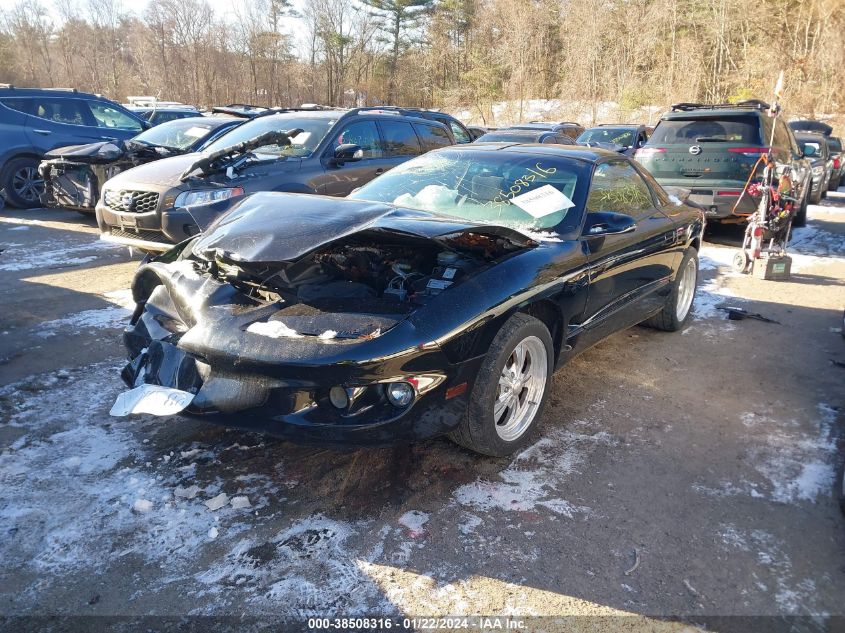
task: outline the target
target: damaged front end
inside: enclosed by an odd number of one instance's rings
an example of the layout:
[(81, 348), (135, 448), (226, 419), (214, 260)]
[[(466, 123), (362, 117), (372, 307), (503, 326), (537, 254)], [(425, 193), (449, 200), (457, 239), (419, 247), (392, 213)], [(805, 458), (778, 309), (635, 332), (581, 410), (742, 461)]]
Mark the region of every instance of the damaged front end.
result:
[[(132, 288), (138, 307), (124, 336), (131, 360), (121, 375), (131, 388), (155, 385), (193, 395), (184, 412), (191, 414), (218, 414), (221, 422), (304, 441), (375, 445), (448, 433), (460, 420), (467, 402), (462, 398), (448, 396), (450, 389), (463, 385), (454, 395), (462, 395), (472, 384), (479, 360), (470, 353), (455, 359), (440, 346), (445, 334), (457, 330), (449, 309), (462, 301), (461, 288), (470, 289), (478, 275), (514, 254), (536, 245), (527, 237), (500, 227), (468, 226), (423, 218), (424, 214), (347, 201), (346, 223), (356, 230), (326, 240), (326, 222), (318, 223), (316, 215), (289, 219), (289, 234), (264, 229), (273, 239), (256, 242), (238, 225), (263, 226), (243, 221), (251, 210), (237, 209), (242, 221), (227, 219), (203, 236), (140, 268)], [(288, 256), (270, 260), (269, 253)]]
[(41, 202), (46, 208), (66, 208), (93, 213), (103, 185), (107, 180), (120, 173), (136, 166), (181, 153), (173, 149), (130, 141), (110, 141), (59, 148), (48, 153), (39, 166), (39, 172), (45, 183)]

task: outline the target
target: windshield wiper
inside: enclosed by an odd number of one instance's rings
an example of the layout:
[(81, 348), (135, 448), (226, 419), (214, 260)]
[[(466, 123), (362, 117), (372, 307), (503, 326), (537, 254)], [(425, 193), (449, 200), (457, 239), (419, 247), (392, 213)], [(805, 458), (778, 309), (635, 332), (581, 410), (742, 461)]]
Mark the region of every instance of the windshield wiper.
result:
[(268, 145), (277, 145), (286, 146), (291, 144), (291, 138), (303, 133), (303, 129), (297, 128), (288, 131), (272, 130), (259, 135), (251, 139), (225, 147), (213, 152), (202, 155), (184, 171), (180, 178), (181, 182), (187, 180), (194, 171), (199, 170), (204, 175), (208, 175), (224, 167), (223, 159), (240, 154), (246, 154), (255, 149)]

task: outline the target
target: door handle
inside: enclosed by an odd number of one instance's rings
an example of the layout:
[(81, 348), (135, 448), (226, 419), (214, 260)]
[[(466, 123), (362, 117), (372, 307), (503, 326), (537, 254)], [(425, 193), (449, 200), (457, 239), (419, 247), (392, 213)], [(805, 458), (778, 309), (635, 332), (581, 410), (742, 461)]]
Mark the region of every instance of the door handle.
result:
[(37, 129), (33, 129), (33, 133), (34, 132), (41, 135), (50, 135), (52, 132), (49, 130)]

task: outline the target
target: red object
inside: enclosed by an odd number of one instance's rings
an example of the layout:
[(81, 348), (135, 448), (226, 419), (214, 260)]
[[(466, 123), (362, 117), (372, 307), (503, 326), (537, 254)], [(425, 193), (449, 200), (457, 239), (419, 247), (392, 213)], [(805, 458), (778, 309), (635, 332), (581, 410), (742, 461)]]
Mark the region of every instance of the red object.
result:
[(728, 148), (728, 152), (732, 153), (753, 154), (757, 155), (762, 154), (768, 154), (771, 148), (767, 147), (737, 147), (735, 148)]
[(753, 231), (754, 237), (758, 237), (756, 238), (762, 237), (763, 233), (763, 228), (760, 226), (756, 226)]
[(739, 191), (730, 191), (724, 190), (726, 191), (718, 191), (717, 190), (716, 195), (725, 196), (738, 196), (742, 193)]
[(447, 400), (465, 393), (468, 386), (466, 382), (457, 385), (452, 387), (446, 390), (445, 397)]
[(646, 157), (651, 156), (655, 154), (667, 152), (665, 148), (649, 147), (639, 148), (635, 153), (635, 157)]
[(835, 169), (839, 169), (840, 165), (840, 159), (838, 158), (834, 158), (833, 163), (833, 168)]

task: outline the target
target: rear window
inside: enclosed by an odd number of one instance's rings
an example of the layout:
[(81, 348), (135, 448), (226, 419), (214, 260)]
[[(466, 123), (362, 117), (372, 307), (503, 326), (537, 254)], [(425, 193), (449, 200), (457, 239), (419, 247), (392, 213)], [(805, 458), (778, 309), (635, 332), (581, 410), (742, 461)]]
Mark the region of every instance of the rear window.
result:
[(702, 117), (676, 118), (660, 121), (654, 131), (649, 141), (650, 145), (671, 144), (691, 144), (709, 142), (719, 142), (742, 143), (752, 145), (761, 145), (759, 120), (755, 117), (748, 116), (725, 117), (724, 116), (709, 118)]
[(834, 153), (838, 153), (842, 151), (842, 144), (840, 139), (835, 137), (828, 137), (827, 141), (830, 151)]
[(414, 127), (422, 143), (423, 151), (427, 151), (443, 147), (452, 145), (451, 141), (446, 131), (438, 127), (421, 124), (414, 124)]

